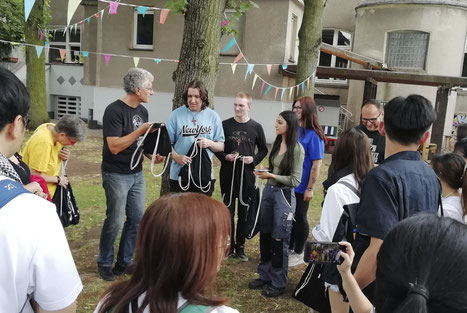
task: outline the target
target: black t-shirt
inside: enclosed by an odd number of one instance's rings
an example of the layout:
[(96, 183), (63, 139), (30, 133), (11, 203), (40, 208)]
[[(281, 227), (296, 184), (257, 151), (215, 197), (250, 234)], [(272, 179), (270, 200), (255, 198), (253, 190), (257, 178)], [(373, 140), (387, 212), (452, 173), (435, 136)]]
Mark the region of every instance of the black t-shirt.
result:
[[(103, 118), (103, 138), (104, 142), (102, 155), (103, 159), (101, 169), (106, 172), (125, 174), (135, 173), (142, 170), (142, 159), (139, 163), (133, 170), (130, 170), (130, 163), (132, 155), (136, 149), (139, 141), (142, 140), (142, 135), (133, 143), (129, 147), (115, 155), (110, 152), (107, 142), (106, 137), (123, 137), (131, 133), (137, 129), (143, 124), (148, 121), (148, 113), (146, 108), (141, 105), (135, 108), (130, 107), (121, 100), (117, 100), (106, 107)], [(136, 161), (138, 154), (137, 154), (134, 161)]]
[(404, 151), (393, 155), (383, 161), (380, 165), (369, 172), (364, 181), (361, 192), (360, 205), (356, 216), (357, 230), (360, 234), (384, 240), (387, 233), (400, 221), (417, 213), (424, 212), (429, 212), (436, 214), (438, 210), (440, 195), (440, 185), (437, 177), (434, 172), (421, 158), (418, 151)]
[(26, 163), (25, 164), (22, 160), (22, 156), (17, 153), (15, 153), (15, 157), (16, 157), (19, 163), (17, 164), (16, 164), (10, 160), (9, 161), (13, 167), (20, 178), (23, 185), (29, 184), (31, 181), (31, 173), (29, 168)]
[[(246, 198), (249, 189), (253, 187), (255, 179), (253, 172), (254, 166), (260, 163), (268, 153), (264, 132), (262, 126), (252, 119), (245, 123), (239, 123), (233, 117), (222, 122), (225, 138), (224, 147), (224, 151), (216, 153), (217, 158), (222, 162), (220, 172), (220, 180), (221, 192), (230, 195), (231, 181), (232, 177), (233, 163), (225, 160), (225, 155), (237, 152), (242, 156), (253, 156), (253, 163), (249, 164), (245, 164), (244, 180), (243, 185), (243, 194)], [(237, 161), (233, 195), (238, 196), (242, 163), (241, 161)]]
[(360, 130), (364, 132), (368, 137), (370, 141), (371, 152), (373, 157), (374, 161), (375, 164), (379, 164), (384, 160), (385, 144), (385, 137), (381, 135), (378, 131), (368, 131), (366, 127), (362, 125), (360, 125), (355, 127), (355, 128)]

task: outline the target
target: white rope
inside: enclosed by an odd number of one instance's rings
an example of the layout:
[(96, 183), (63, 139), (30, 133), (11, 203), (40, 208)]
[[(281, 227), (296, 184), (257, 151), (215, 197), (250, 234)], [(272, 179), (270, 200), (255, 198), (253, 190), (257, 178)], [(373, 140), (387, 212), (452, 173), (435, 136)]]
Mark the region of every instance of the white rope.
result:
[(159, 145), (159, 141), (161, 132), (160, 128), (157, 135), (157, 136), (155, 145), (151, 160), (151, 173), (154, 177), (158, 177), (162, 176), (165, 171), (166, 170), (169, 163), (170, 157), (171, 157), (171, 153), (169, 153), (165, 160), (163, 168), (161, 172), (162, 173), (156, 174), (154, 172), (154, 167), (156, 156), (157, 149)]
[(139, 141), (136, 149), (132, 155), (130, 162), (130, 170), (132, 170), (137, 167), (141, 159), (143, 153), (143, 149), (141, 149), (140, 153), (137, 160), (136, 164), (132, 163), (134, 162), (134, 158), (141, 147), (144, 143), (144, 141), (150, 131), (152, 127), (149, 127), (143, 136), (142, 140)]
[(194, 179), (192, 174), (191, 163), (187, 163), (188, 169), (188, 175), (187, 179), (188, 181), (186, 186), (182, 186), (181, 178), (179, 175), (178, 179), (179, 185), (183, 192), (184, 191), (188, 191), (190, 187), (190, 184), (193, 183), (193, 185), (199, 189), (204, 193), (210, 192), (209, 191), (211, 187), (211, 180), (209, 181), (207, 185), (203, 187), (202, 184), (202, 180), (201, 176), (202, 172), (201, 168), (202, 162), (202, 148), (198, 146), (198, 140), (194, 140), (196, 141), (193, 144), (193, 148), (190, 157), (192, 159), (199, 154), (199, 186)]

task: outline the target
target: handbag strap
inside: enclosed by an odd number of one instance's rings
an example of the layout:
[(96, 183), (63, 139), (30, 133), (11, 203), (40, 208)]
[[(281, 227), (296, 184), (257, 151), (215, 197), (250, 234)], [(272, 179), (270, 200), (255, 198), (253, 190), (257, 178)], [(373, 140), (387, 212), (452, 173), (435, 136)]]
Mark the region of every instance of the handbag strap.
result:
[(177, 309), (177, 313), (208, 313), (213, 311), (216, 307), (215, 307), (200, 305), (190, 304), (187, 300), (181, 307)]
[(26, 193), (30, 193), (29, 191), (24, 188), (21, 184), (15, 181), (9, 179), (5, 179), (0, 181), (0, 209), (13, 199), (21, 194)]

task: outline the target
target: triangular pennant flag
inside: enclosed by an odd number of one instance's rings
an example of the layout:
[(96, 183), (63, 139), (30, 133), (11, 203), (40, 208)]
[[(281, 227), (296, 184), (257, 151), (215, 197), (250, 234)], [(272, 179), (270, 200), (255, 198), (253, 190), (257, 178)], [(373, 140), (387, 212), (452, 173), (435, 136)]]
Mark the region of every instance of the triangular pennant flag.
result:
[(311, 88), (310, 87), (310, 77), (308, 77), (306, 83), (307, 81), (307, 89)]
[(148, 9), (148, 7), (144, 6), (139, 6), (137, 9), (138, 12), (144, 16), (142, 17), (144, 17)]
[(74, 25), (71, 25), (70, 28), (70, 35), (73, 30)]
[(44, 36), (43, 32), (41, 30), (40, 35), (40, 39), (42, 42), (42, 40)]
[(138, 67), (138, 65), (140, 58), (138, 57), (133, 57), (134, 66), (137, 67)]
[(59, 49), (60, 57), (62, 62), (63, 62), (66, 55), (66, 50), (64, 49)]
[(43, 48), (43, 46), (35, 46), (37, 57), (40, 58)]
[(222, 53), (223, 53), (229, 50), (234, 46), (236, 42), (234, 37), (233, 37), (221, 52)]
[(108, 65), (111, 58), (111, 55), (107, 54), (104, 54), (104, 57), (106, 65)]
[(260, 96), (261, 95), (263, 94), (263, 90), (265, 85), (265, 81), (263, 81), (262, 84), (260, 92)]
[(79, 24), (75, 24), (74, 34), (75, 36), (77, 31), (78, 25)]
[(276, 88), (275, 93), (274, 100), (276, 100), (278, 91), (279, 90), (276, 86), (275, 90)]
[(255, 84), (258, 77), (259, 76), (255, 73), (253, 81), (252, 88), (251, 89), (253, 90)]
[(81, 51), (82, 56), (84, 57), (88, 57), (89, 52), (87, 51)]
[(119, 3), (115, 1), (110, 1), (112, 2), (109, 2), (110, 9), (109, 10), (109, 15), (113, 15), (117, 14), (117, 10)]
[(283, 97), (285, 92), (285, 88), (282, 88), (281, 96), (280, 99), (282, 100)]
[(271, 90), (272, 86), (270, 84), (263, 95), (264, 96)]
[[(299, 90), (300, 84), (295, 86), (296, 88), (296, 95), (300, 94), (299, 93)], [(289, 97), (290, 99), (290, 96)]]
[(162, 9), (160, 13), (160, 24), (164, 24), (166, 20), (168, 14), (170, 10), (166, 9)]
[(154, 60), (158, 65), (161, 61), (161, 59), (156, 59), (158, 58), (154, 59)]
[(295, 88), (291, 87), (289, 93), (289, 99), (291, 99), (292, 98), (293, 90)]
[(287, 69), (288, 65), (286, 64), (282, 64), (282, 69), (285, 70)]
[(271, 71), (272, 65), (270, 64), (268, 64), (266, 65), (268, 74), (269, 76)]
[(48, 54), (50, 46), (49, 45), (49, 41), (47, 40), (46, 39), (44, 45), (45, 47), (47, 55)]
[(30, 13), (34, 5), (35, 1), (36, 0), (24, 0), (24, 5), (25, 17), (25, 21), (27, 21)]
[(247, 75), (251, 73), (253, 71), (254, 65), (255, 64), (248, 64), (244, 79), (245, 81), (247, 76)]
[(99, 17), (99, 13), (95, 13), (97, 14), (94, 14), (94, 17), (97, 19)]
[(74, 14), (81, 2), (81, 0), (68, 0), (67, 20), (67, 25), (69, 25), (72, 18)]
[(235, 64), (236, 63), (243, 58), (243, 55), (241, 51), (237, 56), (233, 62)]
[(302, 89), (302, 93), (306, 92), (305, 91), (305, 87), (304, 86), (305, 82), (302, 82), (301, 85)]
[(234, 75), (235, 73), (235, 72), (237, 64), (231, 64), (231, 68)]
[(86, 20), (89, 25), (91, 18), (89, 17), (87, 17)]
[(105, 9), (104, 9), (100, 11), (100, 16), (102, 22), (104, 14)]

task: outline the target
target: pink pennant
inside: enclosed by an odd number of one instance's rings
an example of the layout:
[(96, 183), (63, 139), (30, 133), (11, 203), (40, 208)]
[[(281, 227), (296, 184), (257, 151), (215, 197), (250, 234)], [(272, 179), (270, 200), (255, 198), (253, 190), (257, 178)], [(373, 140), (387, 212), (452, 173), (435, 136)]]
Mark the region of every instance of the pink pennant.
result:
[(263, 81), (262, 84), (260, 94), (261, 96), (263, 94), (263, 90), (265, 85), (265, 81)]
[(113, 15), (117, 14), (117, 10), (119, 3), (115, 1), (113, 1), (109, 3), (110, 8), (109, 11), (109, 15)]
[(66, 50), (64, 49), (59, 49), (60, 56), (62, 63), (66, 55)]
[(40, 35), (40, 40), (42, 40), (44, 36), (44, 34), (41, 30)]
[(243, 54), (240, 52), (235, 59), (233, 63), (235, 64), (236, 63), (243, 58)]
[(111, 55), (107, 54), (105, 54), (104, 57), (106, 65), (108, 65), (111, 58)]
[(162, 9), (160, 13), (160, 24), (164, 24), (166, 20), (168, 14), (170, 10), (166, 9)]
[(275, 90), (276, 88), (275, 92), (274, 101), (276, 99), (277, 95), (279, 89), (276, 87)]
[(268, 74), (269, 76), (271, 71), (272, 65), (270, 64), (268, 64), (266, 65)]

